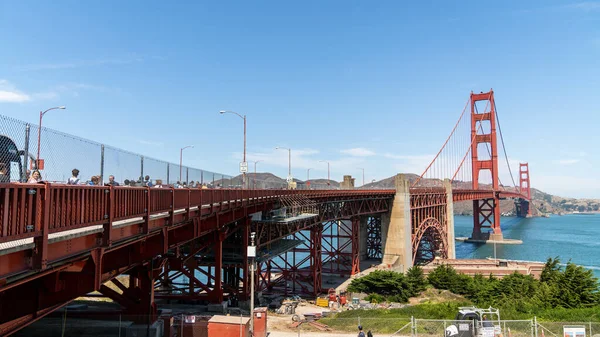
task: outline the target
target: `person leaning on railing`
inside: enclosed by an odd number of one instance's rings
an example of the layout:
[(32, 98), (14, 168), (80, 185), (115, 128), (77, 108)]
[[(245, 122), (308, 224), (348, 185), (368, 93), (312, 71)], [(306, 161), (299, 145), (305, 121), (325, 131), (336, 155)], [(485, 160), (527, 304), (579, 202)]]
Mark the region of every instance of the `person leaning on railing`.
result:
[(115, 181), (115, 177), (112, 175), (109, 176), (109, 180), (106, 184), (105, 182), (105, 186), (119, 186), (119, 183)]
[(93, 186), (98, 186), (100, 181), (100, 180), (99, 176), (92, 176), (90, 182), (89, 180), (88, 185)]
[(79, 172), (79, 170), (75, 168), (75, 169), (72, 170), (72, 177), (69, 178), (67, 182), (68, 185), (77, 185), (80, 183), (80, 179), (78, 178)]
[(27, 182), (30, 183), (38, 183), (42, 182), (42, 177), (40, 171), (36, 169), (37, 170), (34, 170)]

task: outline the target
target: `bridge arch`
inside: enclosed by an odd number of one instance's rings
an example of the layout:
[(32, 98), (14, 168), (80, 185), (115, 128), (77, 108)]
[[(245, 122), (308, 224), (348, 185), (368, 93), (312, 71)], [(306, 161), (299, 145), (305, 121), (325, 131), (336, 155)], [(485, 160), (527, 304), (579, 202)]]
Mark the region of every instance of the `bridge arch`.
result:
[(416, 227), (416, 231), (412, 236), (413, 265), (423, 265), (435, 259), (437, 252), (440, 258), (448, 258), (448, 239), (446, 226), (437, 219), (433, 217), (427, 217)]

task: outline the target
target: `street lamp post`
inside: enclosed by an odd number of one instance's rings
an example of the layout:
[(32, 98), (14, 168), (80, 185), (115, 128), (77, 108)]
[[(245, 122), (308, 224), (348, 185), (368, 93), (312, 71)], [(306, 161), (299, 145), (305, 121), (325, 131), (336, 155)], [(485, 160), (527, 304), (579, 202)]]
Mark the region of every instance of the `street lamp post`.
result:
[(251, 244), (247, 249), (247, 256), (250, 260), (250, 292), (251, 296), (250, 301), (250, 331), (253, 335), (254, 321), (253, 323), (254, 313), (254, 296), (255, 288), (254, 284), (255, 270), (255, 262), (256, 252), (255, 239), (256, 233), (252, 232), (250, 235), (251, 240)]
[(180, 149), (180, 170), (179, 181), (181, 184), (182, 176), (182, 156), (183, 150), (188, 148), (192, 148), (195, 146), (191, 145), (189, 145)]
[[(220, 114), (231, 113), (236, 115), (243, 119), (244, 137), (243, 159), (245, 170), (242, 174), (243, 183), (243, 187), (246, 187), (246, 174), (247, 170), (246, 155), (246, 115), (242, 115), (236, 112), (228, 110), (222, 110), (221, 109)], [(241, 166), (240, 169), (242, 168)]]
[(254, 163), (254, 178), (253, 189), (256, 189), (256, 184), (257, 170), (256, 172), (257, 163), (261, 162), (262, 161), (264, 160), (259, 160), (257, 161), (253, 161)]
[[(291, 181), (292, 183), (291, 165), (291, 148), (279, 147), (279, 146), (274, 149), (279, 149), (288, 150), (288, 185)], [(289, 185), (288, 186), (289, 188)]]
[(318, 162), (325, 162), (327, 163), (328, 171), (328, 179), (327, 177), (329, 187), (331, 188), (330, 179), (330, 165), (329, 161), (321, 160)]
[(360, 168), (358, 169), (362, 170), (362, 186), (366, 185), (365, 184), (365, 179), (364, 174), (365, 170), (364, 168)]
[[(62, 109), (66, 109), (66, 107), (64, 106), (57, 106), (59, 107), (54, 107), (46, 110), (42, 112), (41, 110), (40, 113), (39, 125), (38, 134), (38, 145), (37, 150), (36, 165), (36, 169), (39, 169), (40, 152), (41, 142), (42, 119), (45, 114), (46, 113), (51, 110)], [(26, 157), (29, 154), (25, 154)]]

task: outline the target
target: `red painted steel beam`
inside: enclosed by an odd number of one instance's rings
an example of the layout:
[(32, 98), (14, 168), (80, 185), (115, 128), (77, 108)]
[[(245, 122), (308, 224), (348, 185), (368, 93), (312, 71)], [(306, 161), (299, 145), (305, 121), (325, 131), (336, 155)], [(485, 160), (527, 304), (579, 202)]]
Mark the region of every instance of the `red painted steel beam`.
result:
[[(24, 277), (20, 283), (4, 281), (0, 291), (4, 303), (10, 303), (11, 298), (20, 302), (19, 311), (0, 304), (0, 323), (5, 323), (33, 313), (60, 306), (70, 300), (100, 288), (102, 283), (165, 252), (165, 247), (175, 248), (217, 229), (222, 224), (246, 217), (250, 213), (269, 209), (278, 196), (289, 194), (290, 191), (191, 190), (182, 192), (168, 189), (88, 187), (57, 185), (49, 184), (31, 187), (36, 193), (29, 193), (27, 187), (12, 184), (7, 187), (0, 187), (0, 195), (9, 196), (4, 201), (5, 208), (13, 212), (3, 215), (0, 241), (33, 236), (38, 243), (36, 253), (39, 257), (36, 266), (29, 267), (15, 262), (22, 261), (23, 251), (0, 256), (0, 271), (5, 277), (35, 267), (40, 270)], [(389, 206), (389, 200), (396, 191), (328, 191), (309, 194), (319, 200), (330, 201), (352, 201), (357, 208), (348, 207), (336, 213), (385, 211)], [(48, 233), (80, 228), (100, 223), (105, 231), (102, 235), (94, 234), (52, 243), (48, 242)], [(46, 269), (51, 265), (76, 257), (81, 261), (87, 261), (82, 269)], [(139, 224), (117, 228), (110, 226), (111, 220), (116, 221), (140, 216), (144, 220)], [(11, 214), (31, 214), (20, 222), (7, 222)], [(167, 211), (169, 216), (150, 220), (150, 215)], [(26, 194), (33, 197), (17, 199), (26, 201), (19, 204), (14, 202), (14, 196)], [(175, 214), (176, 206), (183, 206), (183, 214)], [(29, 223), (33, 224), (32, 231), (26, 232)], [(320, 283), (314, 288), (320, 291)]]
[(354, 275), (358, 274), (360, 271), (360, 239), (361, 241), (360, 234), (360, 217), (353, 217), (352, 220), (352, 269), (351, 274)]

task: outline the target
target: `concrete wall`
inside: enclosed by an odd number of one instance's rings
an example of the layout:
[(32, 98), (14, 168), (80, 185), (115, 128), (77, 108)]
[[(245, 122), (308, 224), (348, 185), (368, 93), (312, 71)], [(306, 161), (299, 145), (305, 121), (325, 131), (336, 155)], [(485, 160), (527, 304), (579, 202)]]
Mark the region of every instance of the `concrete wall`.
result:
[(343, 180), (344, 181), (340, 182), (340, 189), (354, 189), (355, 183), (355, 179), (350, 175), (345, 175), (343, 176)]
[(409, 181), (402, 175), (400, 174), (395, 177), (395, 182), (396, 194), (393, 201), (391, 211), (382, 215), (382, 241), (383, 259), (382, 264), (391, 266), (396, 271), (404, 272), (412, 266), (411, 227), (410, 202)]

